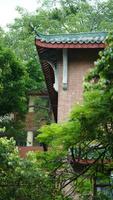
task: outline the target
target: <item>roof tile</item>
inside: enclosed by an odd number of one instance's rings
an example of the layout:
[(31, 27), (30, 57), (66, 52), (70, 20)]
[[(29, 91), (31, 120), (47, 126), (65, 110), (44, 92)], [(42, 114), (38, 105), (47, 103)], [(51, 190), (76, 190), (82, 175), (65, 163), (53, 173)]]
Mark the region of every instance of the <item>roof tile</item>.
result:
[(73, 44), (79, 43), (81, 44), (86, 43), (84, 44), (92, 43), (92, 44), (96, 43), (100, 44), (98, 43), (104, 43), (107, 36), (107, 32), (91, 32), (87, 33), (83, 32), (82, 33), (68, 34), (60, 34), (52, 35), (54, 34), (49, 35), (39, 34), (37, 35), (36, 39), (40, 40), (41, 42), (52, 43), (50, 44), (59, 43), (75, 43)]

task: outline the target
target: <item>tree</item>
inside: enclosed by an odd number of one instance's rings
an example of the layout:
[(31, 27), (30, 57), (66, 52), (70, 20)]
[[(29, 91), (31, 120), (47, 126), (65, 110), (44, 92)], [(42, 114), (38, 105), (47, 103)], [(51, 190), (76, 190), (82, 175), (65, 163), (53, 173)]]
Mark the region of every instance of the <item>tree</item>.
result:
[(0, 91), (0, 115), (3, 116), (6, 114), (13, 113), (17, 113), (15, 112), (21, 113), (21, 114), (25, 112), (25, 104), (26, 100), (25, 96), (26, 88), (25, 89), (26, 73), (24, 68), (22, 65), (10, 49), (3, 47), (1, 47), (0, 50)]
[(37, 157), (36, 155), (31, 153), (26, 158), (22, 159), (19, 157), (19, 153), (17, 148), (15, 146), (15, 142), (12, 138), (9, 140), (5, 138), (0, 138), (0, 200), (18, 200), (16, 199), (25, 200), (33, 200), (37, 199), (42, 200), (42, 199), (47, 200), (56, 199), (54, 200), (60, 200), (60, 198), (58, 199), (54, 195), (54, 186), (55, 184), (49, 176), (47, 172), (42, 169), (44, 168), (40, 168), (40, 164), (39, 166), (40, 161), (37, 162)]
[(32, 21), (36, 20), (36, 16), (35, 15), (31, 15), (28, 13), (23, 9), (19, 7), (18, 6), (17, 10), (20, 15), (20, 18), (15, 19), (14, 23), (8, 26), (9, 30), (6, 34), (5, 37), (5, 42), (6, 46), (10, 47), (15, 53), (16, 55), (21, 61), (25, 67), (28, 74), (28, 78), (26, 82), (27, 91), (40, 91), (44, 89), (45, 89), (44, 79), (43, 76), (39, 63), (35, 46), (35, 41), (34, 43), (35, 37), (34, 33), (30, 25)]
[(113, 1), (111, 0), (109, 0), (105, 2), (98, 3), (98, 13), (101, 13), (99, 14), (100, 18), (100, 21), (99, 19), (100, 23), (99, 22), (100, 29), (98, 26), (99, 30), (100, 30), (102, 26), (103, 30), (109, 31), (107, 30), (112, 31), (113, 29), (113, 23), (111, 19), (113, 15)]
[[(24, 66), (11, 50), (12, 49), (6, 48), (3, 44), (0, 48), (0, 127), (6, 127), (5, 131), (5, 134), (9, 137), (10, 137), (12, 133), (15, 138), (19, 138), (15, 136), (15, 134), (16, 130), (18, 133), (18, 128), (20, 131), (19, 135), (20, 134), (25, 141), (25, 133), (23, 130), (23, 125), (22, 118), (23, 118), (25, 114), (27, 109), (26, 86), (26, 82), (28, 78), (28, 75)], [(14, 133), (14, 131), (16, 125), (16, 129)], [(11, 116), (12, 113), (12, 118)]]

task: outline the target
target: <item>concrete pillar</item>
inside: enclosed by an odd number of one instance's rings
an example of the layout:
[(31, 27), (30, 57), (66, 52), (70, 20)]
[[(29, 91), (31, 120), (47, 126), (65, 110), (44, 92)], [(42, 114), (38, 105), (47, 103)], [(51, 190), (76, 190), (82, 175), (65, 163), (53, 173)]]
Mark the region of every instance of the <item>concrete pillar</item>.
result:
[(27, 134), (27, 146), (33, 146), (33, 131), (28, 131)]
[[(34, 108), (35, 100), (34, 96), (29, 96), (29, 106), (28, 113), (30, 116), (30, 113), (34, 113)], [(28, 130), (27, 133), (27, 143), (26, 141), (27, 144), (25, 145), (29, 146), (33, 146), (33, 131), (32, 130)], [(32, 128), (34, 128), (33, 126)], [(33, 115), (32, 114), (32, 116), (33, 116)], [(33, 119), (32, 118), (32, 120), (33, 120)]]

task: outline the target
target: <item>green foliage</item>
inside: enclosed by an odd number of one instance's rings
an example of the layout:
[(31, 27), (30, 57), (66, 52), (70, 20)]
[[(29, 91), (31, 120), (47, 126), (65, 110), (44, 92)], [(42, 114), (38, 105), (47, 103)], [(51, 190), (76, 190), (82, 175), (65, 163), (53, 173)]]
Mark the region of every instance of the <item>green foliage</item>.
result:
[[(19, 156), (17, 148), (15, 146), (15, 141), (12, 139), (8, 140), (5, 138), (0, 138), (0, 200), (17, 200), (15, 199), (33, 200), (37, 199), (42, 200), (42, 199), (47, 200), (58, 199), (57, 196), (55, 199), (54, 192), (54, 180), (50, 177), (48, 173), (39, 167), (36, 156), (35, 154), (29, 154), (27, 158), (21, 159)], [(59, 199), (62, 199), (60, 197), (60, 192), (59, 194)]]
[(77, 181), (77, 182), (75, 186), (76, 187), (78, 188), (78, 191), (80, 195), (80, 197), (82, 200), (89, 199), (92, 194), (92, 184), (90, 179), (84, 177), (84, 180), (82, 180), (81, 176)]
[(111, 200), (112, 198), (111, 196), (111, 199), (108, 195), (104, 194), (102, 193), (104, 192), (100, 192), (100, 194), (99, 192), (96, 198), (96, 200), (104, 200), (102, 199), (107, 200)]
[(41, 97), (37, 97), (35, 102), (35, 106), (36, 120), (37, 125), (38, 129), (44, 124), (50, 124), (50, 123), (52, 120), (52, 112), (50, 106), (49, 97), (45, 96)]
[(28, 74), (28, 77), (26, 81), (26, 86), (28, 91), (38, 91), (43, 90), (44, 87), (45, 89), (45, 83), (44, 85), (43, 77), (38, 58), (37, 59), (37, 54), (36, 49), (34, 43), (34, 34), (32, 28), (30, 27), (30, 23), (36, 23), (36, 19), (37, 20), (35, 15), (31, 15), (28, 13), (23, 10), (25, 9), (19, 8), (18, 7), (18, 11), (20, 15), (20, 18), (15, 19), (15, 21), (14, 23), (9, 25), (9, 31), (6, 33), (5, 42), (8, 47), (12, 48), (13, 52), (14, 51), (25, 67), (26, 70)]
[[(15, 56), (10, 49), (2, 47), (0, 49), (0, 115), (4, 115), (12, 112), (16, 112), (21, 113), (21, 114), (25, 112), (25, 107), (26, 100), (25, 91), (26, 93), (25, 86), (26, 74), (24, 69), (20, 62), (19, 61)], [(19, 92), (16, 92), (17, 91)]]
[[(19, 141), (23, 137), (25, 142), (25, 133), (23, 130), (24, 123), (23, 125), (22, 120), (27, 110), (27, 100), (26, 95), (27, 87), (26, 82), (28, 78), (28, 75), (24, 65), (21, 62), (15, 55), (10, 48), (5, 47), (4, 43), (4, 41), (2, 46), (1, 44), (0, 51), (0, 127), (5, 127), (5, 131), (2, 135), (12, 136), (13, 137)], [(10, 117), (11, 113), (14, 115), (13, 118)], [(19, 137), (20, 134), (20, 139)]]
[(43, 133), (38, 136), (38, 140), (45, 143), (50, 145), (54, 148), (55, 147), (59, 147), (60, 144), (61, 146), (61, 148), (68, 150), (68, 149), (70, 146), (71, 144), (71, 146), (75, 144), (75, 140), (77, 143), (77, 140), (79, 136), (78, 137), (80, 130), (80, 128), (79, 123), (75, 122), (76, 123), (70, 122), (66, 122), (68, 123), (60, 124), (56, 124), (54, 123), (49, 126), (48, 125), (44, 126), (40, 129), (40, 132)]
[(26, 132), (24, 128), (25, 126), (25, 122), (22, 121), (22, 119), (11, 119), (13, 120), (2, 121), (1, 125), (3, 126), (1, 127), (5, 127), (4, 133), (3, 131), (1, 134), (1, 136), (6, 136), (8, 139), (12, 137), (14, 138), (15, 141), (16, 139), (16, 144), (19, 146), (26, 146)]

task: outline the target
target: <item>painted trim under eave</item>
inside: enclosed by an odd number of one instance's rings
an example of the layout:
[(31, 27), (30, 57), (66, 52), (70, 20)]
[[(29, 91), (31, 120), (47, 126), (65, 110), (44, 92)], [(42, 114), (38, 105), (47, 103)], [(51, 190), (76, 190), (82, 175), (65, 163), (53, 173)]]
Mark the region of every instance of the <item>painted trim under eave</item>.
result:
[(47, 48), (61, 49), (66, 48), (102, 48), (102, 49), (106, 47), (106, 44), (104, 43), (87, 43), (89, 44), (84, 43), (80, 44), (80, 43), (73, 44), (75, 43), (56, 43), (52, 44), (52, 43), (41, 42), (40, 40), (36, 39), (35, 42), (36, 46)]

